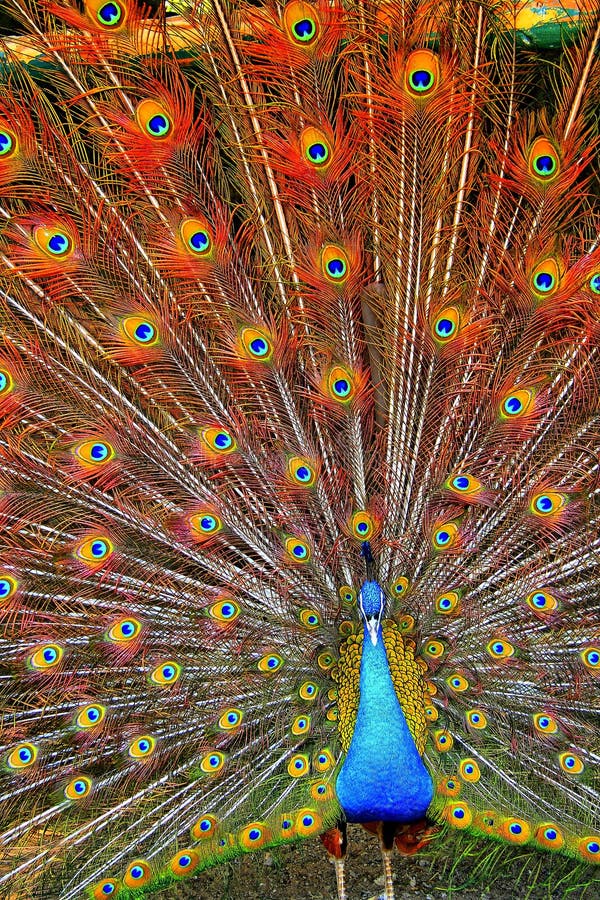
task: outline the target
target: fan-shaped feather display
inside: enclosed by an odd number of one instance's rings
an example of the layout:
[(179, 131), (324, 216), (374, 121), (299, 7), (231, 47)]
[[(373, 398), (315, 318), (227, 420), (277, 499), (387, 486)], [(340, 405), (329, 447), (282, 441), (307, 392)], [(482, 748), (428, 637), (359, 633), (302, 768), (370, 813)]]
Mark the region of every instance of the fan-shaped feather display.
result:
[(557, 854), (567, 878), (596, 882), (600, 850), (599, 736), (600, 638), (599, 498), (600, 278), (598, 160), (598, 15), (584, 12), (568, 46), (557, 15), (536, 50), (535, 9), (479, 2), (205, 0), (151, 10), (127, 0), (8, 0), (14, 38), (2, 44), (0, 103), (0, 501), (1, 895), (13, 899), (140, 897), (193, 874), (202, 898), (202, 870), (248, 851), (320, 835), (335, 860), (339, 898), (344, 898), (345, 821), (363, 823), (379, 834), (385, 865), (385, 895), (392, 898), (390, 850), (442, 857), (465, 845), (476, 861), (494, 846)]

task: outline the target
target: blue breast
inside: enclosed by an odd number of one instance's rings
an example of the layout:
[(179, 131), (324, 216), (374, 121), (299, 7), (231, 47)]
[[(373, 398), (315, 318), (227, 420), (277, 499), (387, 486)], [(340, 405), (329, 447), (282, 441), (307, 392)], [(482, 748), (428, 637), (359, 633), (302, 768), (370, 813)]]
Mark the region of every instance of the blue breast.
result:
[(360, 696), (358, 713), (352, 740), (336, 782), (337, 796), (349, 822), (385, 821), (410, 822), (422, 820), (433, 796), (432, 780), (420, 757), (394, 690), (382, 635), (379, 629), (377, 642), (374, 646), (365, 628), (360, 673)]

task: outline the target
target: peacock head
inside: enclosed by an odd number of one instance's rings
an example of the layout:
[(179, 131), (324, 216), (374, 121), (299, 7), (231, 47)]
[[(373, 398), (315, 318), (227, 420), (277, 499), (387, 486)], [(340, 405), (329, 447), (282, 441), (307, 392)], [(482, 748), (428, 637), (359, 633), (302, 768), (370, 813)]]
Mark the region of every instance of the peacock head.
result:
[(358, 597), (358, 604), (361, 616), (369, 634), (372, 644), (376, 645), (379, 636), (382, 618), (385, 606), (385, 596), (381, 587), (377, 581), (373, 580), (366, 580), (361, 587)]

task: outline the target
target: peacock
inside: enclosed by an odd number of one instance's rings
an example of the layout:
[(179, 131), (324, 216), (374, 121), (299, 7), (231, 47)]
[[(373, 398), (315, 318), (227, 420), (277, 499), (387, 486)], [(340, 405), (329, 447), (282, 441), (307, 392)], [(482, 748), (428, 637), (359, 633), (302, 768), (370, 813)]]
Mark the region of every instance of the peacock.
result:
[(476, 864), (496, 847), (562, 859), (563, 886), (582, 878), (599, 890), (600, 852), (600, 365), (599, 14), (589, 5), (571, 11), (488, 0), (184, 0), (149, 6), (130, 0), (7, 0), (0, 51), (0, 760), (0, 895), (11, 900), (171, 896), (189, 875), (197, 898), (207, 897), (205, 869), (241, 854), (320, 836), (335, 865), (327, 870), (331, 894), (345, 899), (346, 823), (361, 823), (379, 839), (387, 900), (393, 900), (392, 850), (441, 860), (466, 848)]

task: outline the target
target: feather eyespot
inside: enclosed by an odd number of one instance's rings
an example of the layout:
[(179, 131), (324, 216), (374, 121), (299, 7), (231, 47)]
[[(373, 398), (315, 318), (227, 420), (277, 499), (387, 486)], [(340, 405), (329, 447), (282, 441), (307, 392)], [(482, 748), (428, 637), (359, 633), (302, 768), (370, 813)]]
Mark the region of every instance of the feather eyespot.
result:
[(324, 749), (315, 754), (313, 761), (313, 765), (316, 771), (322, 774), (328, 771), (334, 767), (335, 761), (329, 749)]
[(392, 597), (401, 597), (408, 591), (410, 584), (409, 579), (404, 576), (400, 576), (393, 580), (389, 585), (389, 590)]
[(316, 481), (317, 473), (313, 465), (303, 458), (298, 456), (294, 456), (288, 459), (287, 468), (288, 475), (294, 483), (303, 487), (309, 488), (313, 487)]
[(529, 389), (520, 389), (512, 391), (502, 400), (500, 409), (502, 418), (507, 419), (517, 418), (530, 412), (534, 404), (535, 398), (535, 394), (533, 390)]
[(6, 574), (0, 574), (0, 606), (12, 597), (15, 593), (18, 586), (18, 582), (10, 576)]
[(562, 752), (558, 757), (560, 766), (563, 771), (571, 775), (580, 775), (584, 770), (584, 763), (578, 755), (570, 752)]
[(194, 849), (187, 849), (178, 852), (169, 862), (169, 867), (174, 874), (179, 876), (188, 875), (194, 871), (198, 865), (200, 860), (199, 854)]
[(156, 742), (155, 738), (149, 735), (143, 735), (132, 742), (129, 746), (128, 751), (128, 755), (132, 758), (137, 760), (146, 758), (152, 754), (155, 748)]
[(96, 536), (88, 538), (84, 541), (76, 548), (75, 553), (78, 559), (87, 564), (93, 566), (99, 565), (104, 562), (111, 556), (114, 551), (114, 547), (111, 541), (105, 536)]
[(96, 12), (96, 18), (99, 24), (104, 27), (109, 29), (114, 28), (120, 24), (124, 15), (124, 10), (121, 4), (115, 0), (109, 0), (109, 2), (102, 2)]
[(207, 774), (216, 774), (221, 771), (225, 763), (225, 755), (218, 751), (212, 751), (204, 756), (201, 760), (200, 765), (200, 769)]
[(472, 813), (469, 806), (463, 802), (457, 802), (449, 805), (445, 811), (445, 816), (448, 823), (454, 827), (461, 829), (469, 827), (472, 822)]
[(433, 639), (426, 642), (422, 652), (431, 659), (438, 659), (445, 654), (446, 648), (443, 642), (438, 640)]
[(305, 681), (300, 687), (298, 692), (301, 699), (313, 701), (317, 697), (318, 693), (318, 687), (315, 683), (310, 681)]
[(240, 844), (247, 849), (256, 849), (260, 847), (270, 839), (270, 832), (264, 823), (260, 822), (252, 822), (240, 831), (239, 836)]
[(301, 0), (295, 0), (287, 4), (284, 10), (284, 24), (289, 35), (293, 42), (302, 46), (310, 46), (318, 40), (321, 28), (319, 18), (316, 10), (312, 5)]
[(353, 536), (362, 541), (367, 541), (371, 539), (376, 531), (377, 527), (377, 522), (371, 514), (365, 511), (357, 511), (352, 516), (350, 522), (350, 528)]
[(206, 449), (215, 454), (224, 455), (234, 452), (237, 448), (237, 444), (233, 436), (229, 430), (223, 427), (214, 426), (210, 426), (205, 428), (200, 429), (200, 438)]
[(581, 653), (581, 658), (585, 666), (590, 669), (596, 671), (600, 670), (600, 647), (591, 646), (584, 649)]
[(9, 768), (17, 770), (28, 768), (36, 761), (38, 754), (38, 748), (33, 744), (28, 742), (24, 742), (15, 747), (10, 753), (7, 758), (7, 764)]
[(537, 590), (532, 592), (527, 596), (526, 601), (527, 605), (536, 612), (541, 613), (550, 613), (555, 611), (558, 607), (558, 602), (556, 598), (546, 590)]
[(152, 870), (149, 863), (144, 860), (136, 860), (130, 864), (124, 874), (123, 881), (127, 888), (138, 888), (148, 884), (152, 877)]
[(553, 491), (548, 491), (537, 495), (532, 498), (530, 508), (532, 513), (537, 516), (544, 517), (550, 516), (556, 513), (566, 505), (568, 501), (568, 497), (561, 493)]
[(320, 653), (317, 658), (317, 663), (321, 671), (327, 672), (331, 670), (335, 663), (335, 658), (332, 653), (328, 650), (327, 650)]
[(594, 273), (589, 279), (588, 284), (590, 289), (592, 293), (596, 295), (600, 295), (600, 273)]
[(270, 654), (267, 654), (258, 661), (258, 669), (264, 674), (271, 674), (277, 671), (282, 667), (284, 660), (280, 655), (274, 653)]
[(540, 733), (545, 734), (556, 734), (558, 731), (558, 726), (556, 720), (550, 715), (546, 713), (536, 713), (533, 717), (534, 728)]
[(452, 735), (446, 729), (438, 729), (433, 734), (434, 742), (437, 750), (440, 752), (447, 752), (452, 749), (454, 743)]
[(431, 95), (438, 86), (440, 78), (440, 70), (438, 56), (429, 50), (416, 50), (411, 53), (406, 61), (405, 78), (405, 85), (408, 92), (416, 98), (422, 98)]
[(66, 233), (55, 228), (40, 226), (34, 229), (33, 236), (38, 247), (47, 255), (51, 257), (63, 259), (68, 257), (74, 252), (74, 244), (72, 238)]
[(174, 661), (170, 660), (155, 667), (152, 671), (149, 676), (150, 681), (154, 684), (162, 687), (166, 687), (171, 685), (178, 681), (182, 672), (182, 667)]
[(210, 606), (208, 612), (211, 618), (219, 622), (226, 624), (235, 621), (240, 614), (241, 608), (236, 602), (229, 598), (218, 601)]
[(240, 336), (243, 351), (247, 357), (253, 360), (261, 362), (270, 362), (273, 356), (274, 350), (274, 344), (265, 332), (248, 326), (241, 329)]
[(456, 337), (460, 326), (460, 315), (458, 309), (451, 306), (443, 310), (435, 320), (433, 324), (433, 329), (434, 339), (439, 343), (443, 345), (449, 342)]
[(83, 729), (88, 729), (93, 728), (100, 724), (104, 720), (106, 713), (106, 708), (100, 704), (89, 704), (80, 710), (76, 717), (75, 723), (78, 728)]
[(225, 731), (230, 731), (240, 726), (243, 718), (243, 712), (237, 708), (230, 708), (223, 712), (218, 721), (219, 728)]
[(535, 833), (535, 840), (541, 845), (550, 849), (560, 849), (564, 844), (564, 837), (560, 828), (555, 823), (542, 823), (537, 829)]
[(317, 169), (325, 169), (330, 165), (331, 161), (332, 149), (329, 141), (322, 131), (316, 128), (310, 126), (304, 129), (300, 137), (300, 143), (303, 156), (307, 163)]
[(321, 252), (321, 267), (324, 275), (331, 283), (341, 284), (346, 280), (349, 274), (349, 264), (347, 255), (341, 247), (334, 245), (326, 245)]
[(14, 383), (11, 374), (7, 369), (2, 367), (0, 370), (0, 398), (11, 393), (14, 387)]
[(509, 818), (500, 825), (499, 832), (504, 838), (512, 843), (521, 844), (525, 843), (530, 839), (531, 831), (529, 824), (523, 820), (515, 818)]
[(14, 133), (5, 128), (0, 128), (0, 159), (7, 159), (13, 156), (16, 152), (18, 148), (18, 142)]
[(454, 674), (446, 678), (446, 683), (454, 692), (461, 693), (466, 691), (470, 688), (469, 681), (459, 673), (454, 673)]
[(299, 619), (301, 624), (308, 629), (311, 630), (318, 628), (321, 624), (321, 620), (317, 611), (309, 608), (305, 608), (299, 611)]
[(314, 810), (306, 809), (301, 809), (296, 816), (295, 829), (296, 833), (301, 836), (308, 836), (317, 833), (322, 827), (322, 819)]
[(300, 715), (293, 720), (291, 728), (292, 734), (298, 736), (309, 733), (311, 726), (311, 721), (310, 716)]
[(459, 538), (459, 530), (457, 525), (453, 522), (449, 522), (433, 531), (432, 538), (432, 543), (435, 550), (440, 551), (450, 550), (455, 545)]
[(90, 793), (92, 786), (92, 782), (90, 778), (81, 776), (71, 780), (65, 787), (63, 792), (66, 799), (77, 801), (84, 798)]
[(328, 372), (325, 384), (326, 392), (330, 398), (342, 404), (349, 404), (353, 399), (356, 393), (354, 381), (350, 372), (344, 367), (337, 365)]
[(470, 475), (465, 473), (461, 473), (450, 477), (445, 484), (448, 489), (462, 496), (471, 496), (476, 494), (482, 490), (482, 483), (477, 479)]
[(481, 776), (479, 767), (477, 763), (474, 759), (469, 758), (461, 760), (459, 767), (459, 774), (462, 779), (467, 782), (472, 783), (478, 782)]
[(343, 603), (350, 605), (355, 605), (356, 601), (356, 592), (351, 586), (347, 585), (342, 585), (338, 592)]
[(113, 879), (104, 879), (92, 888), (92, 895), (95, 900), (104, 900), (108, 897), (116, 896), (117, 893), (120, 887), (119, 882)]
[(223, 523), (219, 517), (211, 512), (206, 511), (197, 513), (189, 517), (189, 524), (194, 536), (196, 540), (201, 541), (211, 537), (221, 531), (223, 527)]
[(31, 668), (38, 670), (47, 670), (56, 666), (61, 662), (64, 652), (63, 648), (57, 644), (45, 644), (34, 651), (28, 659), (28, 663)]
[(454, 613), (458, 612), (459, 608), (460, 600), (459, 594), (454, 591), (447, 591), (447, 592), (437, 597), (435, 601), (435, 609), (437, 613), (448, 615)]
[(136, 109), (136, 119), (141, 129), (150, 137), (157, 140), (163, 140), (168, 138), (173, 128), (173, 123), (170, 117), (160, 105), (151, 99), (147, 99), (140, 102)]
[(120, 619), (111, 626), (106, 635), (108, 640), (118, 643), (127, 643), (133, 641), (140, 633), (142, 626), (140, 622), (133, 617)]
[(486, 728), (488, 724), (487, 716), (479, 709), (467, 710), (465, 714), (467, 725), (478, 730), (482, 730)]
[(136, 345), (149, 347), (154, 346), (158, 343), (159, 337), (158, 331), (155, 325), (150, 321), (139, 316), (131, 316), (124, 319), (121, 323), (121, 329), (126, 338), (133, 341)]
[(295, 754), (290, 759), (287, 768), (288, 774), (293, 778), (298, 778), (307, 774), (309, 770), (309, 762), (307, 754)]
[(594, 836), (590, 837), (585, 837), (578, 845), (579, 852), (587, 861), (595, 863), (600, 862), (600, 836)]
[(104, 440), (94, 439), (89, 439), (77, 445), (73, 448), (73, 453), (80, 462), (94, 467), (102, 465), (114, 459), (116, 454), (113, 446)]
[(559, 158), (556, 149), (552, 143), (545, 138), (541, 137), (535, 140), (532, 145), (529, 152), (529, 167), (530, 173), (534, 178), (543, 182), (548, 182), (553, 180), (558, 174), (560, 169)]
[(514, 646), (506, 640), (495, 639), (486, 644), (486, 650), (491, 657), (498, 660), (503, 660), (514, 656), (515, 652)]
[(213, 246), (212, 236), (205, 222), (199, 219), (192, 218), (183, 220), (178, 228), (185, 247), (193, 256), (202, 257), (207, 256), (210, 252)]
[(311, 557), (311, 549), (309, 543), (304, 539), (293, 537), (288, 537), (285, 542), (285, 549), (287, 557), (292, 561), (298, 563), (307, 563)]
[(191, 830), (191, 832), (193, 839), (198, 840), (209, 838), (214, 835), (217, 825), (217, 818), (211, 815), (207, 815), (195, 823)]
[(559, 284), (560, 276), (559, 267), (557, 261), (551, 257), (538, 264), (532, 273), (531, 278), (531, 284), (535, 293), (541, 296), (549, 296), (556, 290)]

